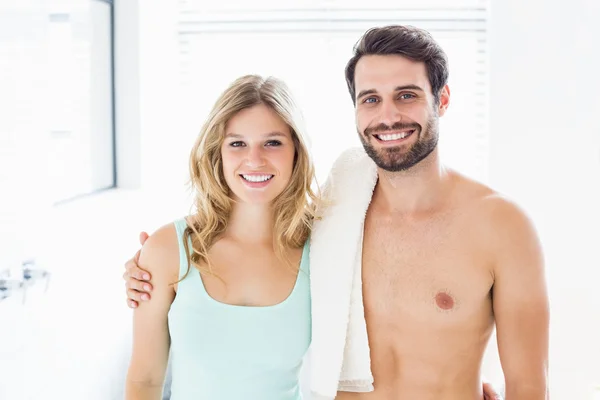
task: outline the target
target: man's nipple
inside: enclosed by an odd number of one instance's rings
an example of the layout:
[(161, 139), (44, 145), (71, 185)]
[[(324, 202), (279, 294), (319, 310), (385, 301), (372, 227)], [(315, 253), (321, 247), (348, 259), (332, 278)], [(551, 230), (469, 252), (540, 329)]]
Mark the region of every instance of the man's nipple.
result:
[(449, 310), (453, 308), (454, 306), (454, 300), (450, 295), (445, 292), (438, 292), (436, 296), (435, 295), (435, 300), (438, 307), (444, 310)]

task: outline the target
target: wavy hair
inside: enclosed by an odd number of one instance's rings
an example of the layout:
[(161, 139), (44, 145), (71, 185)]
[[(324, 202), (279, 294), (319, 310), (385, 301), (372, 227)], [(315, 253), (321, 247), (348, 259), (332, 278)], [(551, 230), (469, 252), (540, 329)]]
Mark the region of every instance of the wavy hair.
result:
[(200, 132), (192, 149), (189, 162), (191, 186), (195, 193), (194, 203), (196, 210), (188, 219), (188, 226), (184, 232), (184, 242), (188, 263), (188, 269), (183, 279), (188, 275), (191, 264), (201, 272), (215, 275), (208, 256), (209, 249), (226, 230), (234, 202), (229, 188), (224, 177), (221, 147), (225, 137), (225, 129), (228, 122), (240, 111), (258, 105), (265, 105), (272, 109), (290, 128), (295, 149), (294, 165), (289, 185), (274, 200), (272, 204), (275, 217), (274, 234), (274, 249), (277, 256), (288, 265), (293, 267), (286, 255), (286, 249), (301, 247), (308, 238), (314, 217), (318, 198), (318, 185), (314, 191), (311, 185), (316, 184), (314, 166), (308, 148), (308, 141), (301, 113), (293, 98), (289, 89), (283, 81), (273, 77), (264, 78), (256, 75), (246, 75), (235, 80), (218, 98)]

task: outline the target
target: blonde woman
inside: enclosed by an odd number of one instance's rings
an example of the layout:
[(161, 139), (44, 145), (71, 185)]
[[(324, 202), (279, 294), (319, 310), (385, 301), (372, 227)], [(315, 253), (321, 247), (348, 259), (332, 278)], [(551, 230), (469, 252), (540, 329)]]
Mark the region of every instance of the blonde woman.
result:
[(127, 376), (126, 395), (127, 400), (161, 399), (169, 352), (172, 356), (171, 400), (192, 399), (231, 400), (235, 399), (294, 400), (301, 398), (298, 377), (302, 361), (311, 341), (311, 323), (307, 240), (311, 227), (315, 195), (311, 189), (314, 173), (299, 112), (286, 86), (277, 79), (245, 75), (232, 83), (216, 102), (191, 152), (190, 163), (191, 178), (196, 194), (196, 213), (162, 227), (147, 239), (139, 256), (139, 266), (152, 275), (153, 301), (141, 304), (134, 312), (133, 352)]

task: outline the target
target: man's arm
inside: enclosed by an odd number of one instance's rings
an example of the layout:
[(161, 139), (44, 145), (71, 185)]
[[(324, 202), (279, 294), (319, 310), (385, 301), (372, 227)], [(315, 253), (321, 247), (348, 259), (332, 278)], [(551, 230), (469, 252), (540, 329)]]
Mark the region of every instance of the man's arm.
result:
[(484, 376), (483, 381), (483, 396), (484, 394), (483, 400), (502, 400), (501, 396), (492, 385), (491, 383), (486, 381)]
[(532, 223), (520, 209), (513, 204), (503, 199), (496, 199), (491, 236), (493, 244), (495, 262), (494, 267), (493, 304), (496, 322), (498, 348), (506, 385), (506, 400), (547, 400), (547, 381), (549, 333), (549, 306), (542, 251), (538, 238)]
[(177, 239), (174, 226), (169, 225), (160, 229), (146, 241), (142, 249), (139, 259), (140, 266), (151, 273), (153, 277), (154, 289), (153, 301), (143, 303), (134, 311), (133, 324), (133, 349), (126, 382), (126, 400), (161, 400), (162, 392), (168, 360), (170, 341), (167, 318), (169, 309), (174, 297), (174, 291), (170, 283), (176, 281), (179, 264)]
[[(140, 268), (138, 264), (141, 250), (125, 263), (125, 271), (123, 275), (126, 285), (127, 305), (133, 309), (139, 306), (140, 302), (150, 300), (150, 292), (152, 291), (151, 274), (147, 271)], [(145, 232), (141, 232), (139, 238), (142, 247), (148, 238), (148, 234)]]

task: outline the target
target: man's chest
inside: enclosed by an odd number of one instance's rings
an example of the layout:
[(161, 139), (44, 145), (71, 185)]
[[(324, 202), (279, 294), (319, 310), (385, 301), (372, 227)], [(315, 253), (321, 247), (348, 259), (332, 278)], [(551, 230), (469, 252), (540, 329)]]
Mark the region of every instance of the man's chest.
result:
[(479, 239), (459, 220), (448, 218), (433, 219), (416, 223), (411, 223), (385, 218), (367, 218), (363, 244), (363, 289), (367, 314), (393, 316), (417, 320), (447, 319), (449, 315), (453, 316), (452, 320), (457, 321), (469, 318), (490, 306), (490, 292), (493, 282), (489, 258)]

